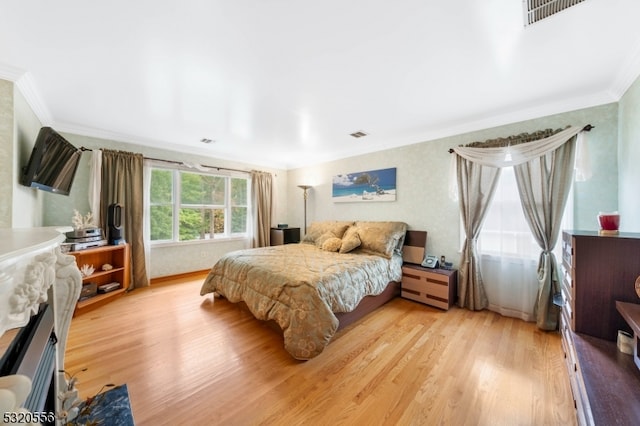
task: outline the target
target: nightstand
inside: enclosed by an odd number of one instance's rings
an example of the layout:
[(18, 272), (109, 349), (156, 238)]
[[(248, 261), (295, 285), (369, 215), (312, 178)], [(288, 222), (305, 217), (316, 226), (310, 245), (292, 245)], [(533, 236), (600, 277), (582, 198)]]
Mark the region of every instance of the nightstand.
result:
[(405, 298), (436, 307), (447, 310), (456, 302), (457, 292), (457, 270), (432, 269), (423, 267), (419, 265), (405, 263), (402, 268), (401, 296)]
[(270, 245), (273, 246), (300, 242), (300, 228), (271, 228), (270, 235)]

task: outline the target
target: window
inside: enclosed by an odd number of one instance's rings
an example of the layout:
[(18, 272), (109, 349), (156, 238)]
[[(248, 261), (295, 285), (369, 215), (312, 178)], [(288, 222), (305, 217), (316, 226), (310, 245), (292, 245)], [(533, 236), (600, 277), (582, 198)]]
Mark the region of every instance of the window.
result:
[(478, 248), (481, 253), (493, 255), (537, 260), (541, 250), (535, 240), (526, 221), (522, 208), (513, 167), (503, 167), (501, 172), (494, 197), (487, 211), (478, 242)]
[[(501, 173), (492, 202), (488, 209), (478, 242), (478, 249), (481, 254), (481, 266), (484, 287), (489, 301), (489, 309), (507, 316), (520, 318), (526, 321), (535, 321), (533, 310), (538, 292), (537, 267), (541, 249), (536, 242), (527, 223), (522, 209), (513, 167), (504, 167)], [(564, 217), (570, 222), (573, 213), (570, 193)], [(561, 240), (556, 244), (555, 257), (560, 260)], [(563, 221), (562, 230), (571, 223)]]
[(248, 179), (243, 177), (225, 176), (200, 172), (196, 173), (173, 169), (153, 168), (151, 174), (150, 203), (150, 219), (151, 241), (185, 241), (204, 240), (237, 236), (246, 236), (248, 228)]

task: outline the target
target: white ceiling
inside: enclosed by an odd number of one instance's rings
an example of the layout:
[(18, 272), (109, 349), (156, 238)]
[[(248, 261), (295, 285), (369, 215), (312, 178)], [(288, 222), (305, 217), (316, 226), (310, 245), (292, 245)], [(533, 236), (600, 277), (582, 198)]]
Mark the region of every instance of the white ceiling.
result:
[[(109, 138), (273, 167), (292, 168), (605, 103), (617, 101), (640, 73), (640, 2), (636, 0), (588, 0), (524, 29), (522, 0), (469, 0), (447, 1), (415, 0), (153, 0), (96, 2), (83, 0), (3, 0), (0, 6), (0, 77), (16, 83), (42, 122), (60, 131)], [(356, 140), (348, 134), (361, 130), (370, 135)], [(216, 140), (210, 145), (201, 144), (202, 137)]]

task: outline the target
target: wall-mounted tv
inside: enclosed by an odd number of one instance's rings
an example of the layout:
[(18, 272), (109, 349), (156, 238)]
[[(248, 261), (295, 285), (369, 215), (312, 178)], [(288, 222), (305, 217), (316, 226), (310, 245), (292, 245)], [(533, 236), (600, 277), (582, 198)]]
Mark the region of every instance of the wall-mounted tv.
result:
[(68, 195), (72, 185), (82, 152), (50, 127), (41, 127), (27, 166), (22, 169), (23, 173), (20, 181), (23, 185), (59, 194)]

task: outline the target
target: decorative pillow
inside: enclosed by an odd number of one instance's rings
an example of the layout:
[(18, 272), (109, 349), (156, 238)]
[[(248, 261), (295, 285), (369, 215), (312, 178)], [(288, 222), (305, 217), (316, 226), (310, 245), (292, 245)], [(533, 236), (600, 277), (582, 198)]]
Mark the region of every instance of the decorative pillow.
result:
[(361, 242), (359, 237), (357, 228), (355, 226), (351, 226), (345, 233), (342, 239), (342, 243), (339, 252), (342, 253), (347, 253), (355, 249), (361, 245)]
[(328, 238), (322, 245), (322, 250), (333, 252), (336, 252), (341, 248), (342, 242), (341, 238), (333, 237), (332, 238)]
[(316, 244), (317, 246), (317, 239), (322, 235), (330, 231), (336, 237), (341, 239), (348, 227), (355, 223), (351, 221), (318, 221), (310, 224), (302, 241), (303, 243)]
[(323, 248), (323, 244), (328, 240), (330, 239), (337, 238), (336, 235), (331, 232), (327, 232), (319, 236), (315, 241), (315, 245), (319, 248)]
[(358, 234), (361, 241), (361, 248), (365, 251), (372, 254), (377, 254), (390, 259), (395, 250), (401, 249), (406, 232), (407, 226), (405, 222), (368, 222), (358, 221), (355, 226), (358, 228)]

